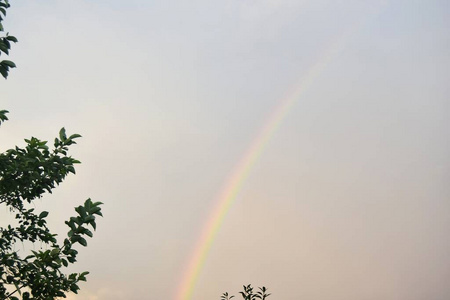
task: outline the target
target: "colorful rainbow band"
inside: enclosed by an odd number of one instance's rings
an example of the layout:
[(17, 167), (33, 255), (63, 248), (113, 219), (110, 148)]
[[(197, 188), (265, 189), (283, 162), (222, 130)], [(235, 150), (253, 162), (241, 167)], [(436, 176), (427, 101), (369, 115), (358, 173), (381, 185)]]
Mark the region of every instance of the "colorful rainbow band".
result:
[[(295, 87), (285, 98), (281, 99), (279, 104), (275, 110), (270, 116), (261, 130), (235, 169), (219, 195), (217, 203), (213, 212), (210, 216), (198, 241), (194, 252), (190, 260), (175, 297), (176, 300), (191, 300), (199, 276), (221, 225), (230, 208), (236, 199), (241, 189), (254, 165), (263, 152), (266, 146), (284, 119), (295, 103), (310, 86), (330, 62), (343, 48), (344, 44), (353, 33), (361, 27), (365, 19), (361, 19), (359, 23), (330, 43), (330, 45), (319, 58), (316, 63), (311, 66), (305, 76), (299, 80)], [(379, 12), (382, 7), (388, 2), (386, 1), (381, 1), (381, 5), (374, 11)]]

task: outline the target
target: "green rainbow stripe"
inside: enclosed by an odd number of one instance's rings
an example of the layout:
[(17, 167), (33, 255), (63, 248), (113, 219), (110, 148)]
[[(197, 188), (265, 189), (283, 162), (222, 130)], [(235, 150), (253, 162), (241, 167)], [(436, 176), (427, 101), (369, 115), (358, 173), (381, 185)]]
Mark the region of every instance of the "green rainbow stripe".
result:
[[(353, 33), (362, 26), (363, 21), (367, 21), (367, 17), (359, 22), (349, 30), (345, 32), (335, 39), (319, 58), (316, 63), (312, 65), (304, 76), (294, 85), (294, 89), (283, 98), (275, 110), (270, 116), (235, 169), (219, 195), (217, 203), (205, 226), (196, 246), (175, 296), (175, 300), (191, 300), (198, 278), (213, 244), (216, 236), (230, 208), (236, 199), (251, 171), (253, 167), (258, 160), (270, 140), (288, 113), (297, 101), (330, 62), (342, 49), (344, 44)], [(379, 12), (382, 5), (381, 5), (374, 11)], [(388, 1), (381, 1), (381, 4), (386, 4)]]
[(196, 283), (218, 231), (225, 217), (235, 200), (254, 165), (263, 152), (269, 141), (295, 102), (319, 74), (328, 62), (331, 57), (330, 53), (326, 58), (312, 67), (305, 78), (300, 83), (297, 89), (282, 101), (276, 110), (270, 117), (260, 132), (247, 151), (243, 158), (232, 173), (232, 175), (220, 194), (218, 202), (205, 227), (198, 242), (188, 268), (182, 284), (176, 296), (176, 300), (191, 300)]

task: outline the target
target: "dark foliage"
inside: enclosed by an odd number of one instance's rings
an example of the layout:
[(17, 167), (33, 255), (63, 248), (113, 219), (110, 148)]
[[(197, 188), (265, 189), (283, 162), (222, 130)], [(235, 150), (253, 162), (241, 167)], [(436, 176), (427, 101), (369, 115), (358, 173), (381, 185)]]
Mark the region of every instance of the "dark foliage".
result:
[[(0, 55), (8, 55), (11, 48), (11, 43), (15, 43), (18, 41), (16, 37), (10, 35), (7, 33), (0, 36)], [(10, 69), (16, 67), (15, 63), (9, 60), (0, 60), (0, 74), (6, 79), (8, 76)], [(9, 1), (7, 0), (0, 0), (0, 32), (4, 32), (3, 22), (5, 15), (6, 17), (7, 10), (10, 6)]]
[[(86, 237), (94, 236), (89, 227), (96, 229), (96, 215), (102, 216), (100, 202), (93, 202), (89, 198), (81, 205), (75, 208), (77, 215), (65, 222), (69, 229), (67, 236), (62, 243), (58, 243), (56, 235), (51, 233), (47, 226), (46, 217), (50, 214), (46, 211), (37, 213), (32, 205), (33, 201), (40, 198), (47, 192), (51, 193), (53, 189), (63, 181), (69, 173), (75, 173), (74, 165), (80, 162), (68, 155), (69, 146), (75, 144), (75, 139), (80, 138), (78, 134), (67, 136), (64, 127), (59, 131), (59, 137), (55, 139), (53, 149), (48, 148), (46, 141), (42, 141), (34, 137), (25, 140), (26, 144), (24, 148), (16, 147), (0, 154), (0, 206), (6, 206), (15, 218), (17, 225), (9, 225), (4, 228), (0, 227), (0, 299), (31, 299), (54, 299), (58, 297), (65, 297), (67, 292), (77, 293), (79, 289), (78, 282), (85, 281), (88, 272), (65, 274), (64, 269), (75, 262), (78, 252), (75, 248), (76, 244), (87, 246)], [(23, 245), (23, 242), (38, 243), (40, 250), (21, 255), (16, 244)], [(6, 111), (2, 110), (0, 114), (0, 123), (7, 120)]]

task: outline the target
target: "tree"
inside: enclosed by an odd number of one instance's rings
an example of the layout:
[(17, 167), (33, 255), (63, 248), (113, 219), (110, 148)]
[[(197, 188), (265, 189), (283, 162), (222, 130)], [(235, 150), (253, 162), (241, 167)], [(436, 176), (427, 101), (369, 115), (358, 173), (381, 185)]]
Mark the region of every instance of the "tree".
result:
[[(59, 137), (55, 138), (54, 145), (51, 150), (47, 145), (47, 141), (42, 141), (34, 137), (25, 140), (26, 144), (25, 148), (16, 147), (0, 154), (0, 206), (6, 206), (15, 217), (15, 224), (11, 224), (4, 228), (0, 226), (0, 299), (18, 300), (20, 295), (24, 300), (30, 299), (39, 300), (54, 299), (58, 297), (66, 298), (66, 293), (71, 292), (77, 293), (79, 281), (86, 281), (87, 272), (66, 274), (66, 268), (71, 264), (75, 263), (78, 252), (75, 248), (77, 243), (87, 247), (86, 237), (92, 237), (93, 233), (88, 227), (96, 228), (96, 216), (102, 216), (101, 208), (102, 202), (93, 202), (89, 198), (81, 205), (75, 208), (77, 215), (64, 222), (69, 228), (67, 236), (61, 244), (57, 241), (56, 234), (52, 234), (47, 226), (46, 218), (50, 212), (44, 211), (36, 213), (33, 201), (42, 197), (46, 192), (51, 193), (53, 189), (63, 181), (69, 173), (75, 174), (74, 164), (81, 163), (67, 154), (69, 149), (81, 135), (73, 134), (68, 137), (64, 128), (59, 131)], [(7, 34), (0, 38), (0, 54), (8, 55), (12, 42), (17, 42), (16, 38)], [(0, 72), (6, 80), (10, 68), (14, 68), (15, 64), (8, 60), (2, 60), (0, 64)], [(0, 0), (0, 32), (4, 31), (2, 22), (7, 10), (10, 6), (8, 0)], [(8, 119), (6, 110), (0, 110), (0, 125)], [(25, 242), (27, 246), (40, 244), (39, 250), (25, 250)], [(17, 243), (21, 243), (23, 250), (16, 250)]]
[[(9, 33), (7, 33), (0, 37), (0, 56), (3, 54), (9, 55), (9, 51), (11, 48), (11, 42), (17, 43), (15, 42), (19, 41), (13, 36), (9, 35)], [(15, 63), (9, 60), (0, 60), (0, 74), (6, 79), (8, 76), (10, 68), (14, 68), (16, 67)], [(3, 19), (6, 15), (6, 10), (10, 7), (9, 0), (0, 0), (0, 32), (4, 32), (3, 24), (2, 26)]]
[[(264, 287), (259, 287), (259, 291), (255, 293), (253, 292), (253, 288), (250, 283), (249, 285), (245, 286), (244, 284), (243, 288), (244, 290), (240, 292), (241, 295), (244, 300), (254, 300), (259, 299), (264, 300), (272, 294), (267, 294), (267, 288), (263, 286)], [(233, 295), (229, 295), (228, 292), (222, 293), (221, 300), (229, 300), (233, 298), (234, 297)]]
[[(41, 197), (47, 192), (51, 193), (53, 189), (63, 181), (69, 173), (75, 173), (74, 165), (80, 162), (68, 155), (69, 146), (76, 144), (75, 139), (80, 138), (78, 134), (67, 136), (64, 127), (59, 131), (59, 137), (55, 138), (53, 150), (49, 148), (46, 141), (42, 141), (34, 137), (25, 140), (26, 148), (15, 147), (0, 154), (0, 205), (6, 205), (11, 213), (15, 214), (16, 225), (9, 225), (5, 228), (0, 227), (0, 299), (17, 299), (21, 295), (23, 299), (54, 299), (59, 296), (65, 298), (68, 291), (76, 293), (79, 289), (78, 285), (80, 281), (86, 281), (86, 276), (88, 272), (65, 274), (64, 269), (75, 262), (78, 252), (75, 248), (76, 243), (87, 246), (86, 237), (92, 237), (93, 233), (89, 230), (88, 226), (96, 229), (96, 215), (102, 216), (100, 202), (93, 202), (89, 198), (81, 205), (75, 208), (77, 215), (65, 222), (69, 228), (67, 236), (62, 243), (58, 243), (56, 235), (51, 233), (47, 225), (46, 218), (49, 214), (46, 210), (39, 213), (31, 206), (33, 201)], [(16, 244), (25, 242), (40, 243), (40, 251), (16, 251)], [(0, 124), (7, 119), (6, 115), (7, 111), (3, 110), (0, 113)]]

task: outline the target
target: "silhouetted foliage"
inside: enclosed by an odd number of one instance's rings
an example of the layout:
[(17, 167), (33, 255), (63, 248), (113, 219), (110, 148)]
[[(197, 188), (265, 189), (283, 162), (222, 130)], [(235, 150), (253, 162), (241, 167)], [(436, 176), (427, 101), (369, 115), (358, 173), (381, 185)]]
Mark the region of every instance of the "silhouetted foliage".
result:
[[(24, 299), (53, 299), (66, 296), (66, 292), (78, 293), (78, 283), (85, 280), (88, 272), (65, 274), (64, 269), (75, 262), (78, 252), (75, 248), (76, 243), (87, 246), (86, 237), (92, 237), (93, 233), (89, 230), (88, 226), (96, 229), (96, 215), (102, 216), (100, 202), (93, 202), (89, 198), (81, 205), (75, 208), (77, 215), (64, 223), (70, 227), (67, 236), (62, 243), (57, 243), (56, 234), (52, 234), (47, 226), (46, 217), (50, 214), (46, 211), (36, 212), (33, 201), (42, 197), (45, 192), (51, 193), (53, 189), (63, 181), (69, 173), (75, 173), (74, 165), (80, 162), (68, 155), (69, 146), (76, 144), (75, 139), (80, 138), (78, 134), (67, 136), (63, 127), (54, 142), (54, 146), (51, 150), (47, 145), (47, 141), (42, 141), (34, 137), (25, 140), (26, 148), (15, 147), (0, 154), (0, 206), (5, 205), (15, 217), (15, 225), (9, 225), (4, 228), (0, 226), (0, 299), (6, 299), (17, 300), (20, 295)], [(25, 251), (24, 242), (40, 245), (40, 250)], [(0, 110), (0, 124), (7, 119), (6, 110)], [(17, 248), (23, 248), (22, 254)], [(15, 247), (18, 243), (23, 247)]]
[[(272, 295), (267, 293), (267, 288), (263, 286), (264, 287), (259, 287), (259, 291), (255, 292), (254, 294), (253, 288), (250, 283), (249, 285), (245, 286), (244, 284), (243, 289), (243, 291), (239, 292), (244, 300), (248, 300), (261, 299), (263, 300)], [(233, 295), (229, 295), (228, 292), (222, 293), (221, 300), (229, 300), (233, 298), (234, 297)]]
[[(86, 237), (92, 237), (93, 233), (88, 227), (96, 228), (96, 215), (102, 216), (101, 207), (102, 202), (93, 202), (89, 198), (81, 205), (75, 208), (77, 215), (64, 222), (69, 228), (67, 236), (62, 243), (57, 243), (56, 234), (52, 234), (47, 226), (46, 218), (50, 212), (45, 211), (35, 212), (34, 200), (41, 198), (46, 192), (51, 193), (53, 189), (63, 181), (69, 173), (75, 174), (74, 165), (80, 162), (68, 155), (69, 146), (76, 144), (75, 139), (82, 137), (78, 134), (66, 135), (66, 130), (62, 128), (51, 149), (47, 145), (47, 141), (42, 141), (34, 137), (25, 140), (26, 148), (15, 147), (0, 154), (0, 206), (6, 205), (11, 214), (15, 215), (15, 222), (4, 228), (0, 226), (0, 299), (18, 300), (20, 296), (25, 300), (29, 299), (40, 300), (54, 299), (58, 297), (65, 298), (67, 292), (78, 293), (80, 281), (86, 281), (87, 272), (65, 274), (65, 269), (71, 264), (75, 263), (78, 253), (75, 247), (77, 243), (83, 246), (87, 246)], [(0, 55), (4, 54), (8, 55), (11, 47), (11, 42), (17, 42), (16, 38), (6, 33), (0, 40)], [(10, 68), (14, 68), (15, 64), (8, 60), (1, 60), (0, 65), (0, 73), (6, 80)], [(2, 22), (10, 5), (8, 0), (0, 0), (0, 32), (4, 31)], [(0, 110), (0, 125), (7, 120), (7, 110)], [(26, 251), (24, 241), (28, 246), (33, 245), (33, 250)], [(22, 253), (15, 247), (19, 242), (23, 247)], [(40, 244), (39, 251), (34, 251), (36, 242)]]
[(226, 292), (222, 294), (221, 299), (222, 300), (229, 300), (235, 297), (233, 296), (231, 296), (227, 293), (229, 292)]
[[(11, 48), (11, 42), (17, 43), (15, 42), (19, 41), (14, 36), (10, 36), (8, 32), (0, 37), (0, 56), (3, 54), (9, 55), (9, 51)], [(0, 74), (6, 79), (8, 76), (10, 68), (14, 68), (16, 67), (15, 63), (9, 60), (0, 60)], [(3, 20), (6, 15), (7, 10), (10, 6), (9, 1), (7, 0), (0, 0), (0, 32), (4, 32)]]

